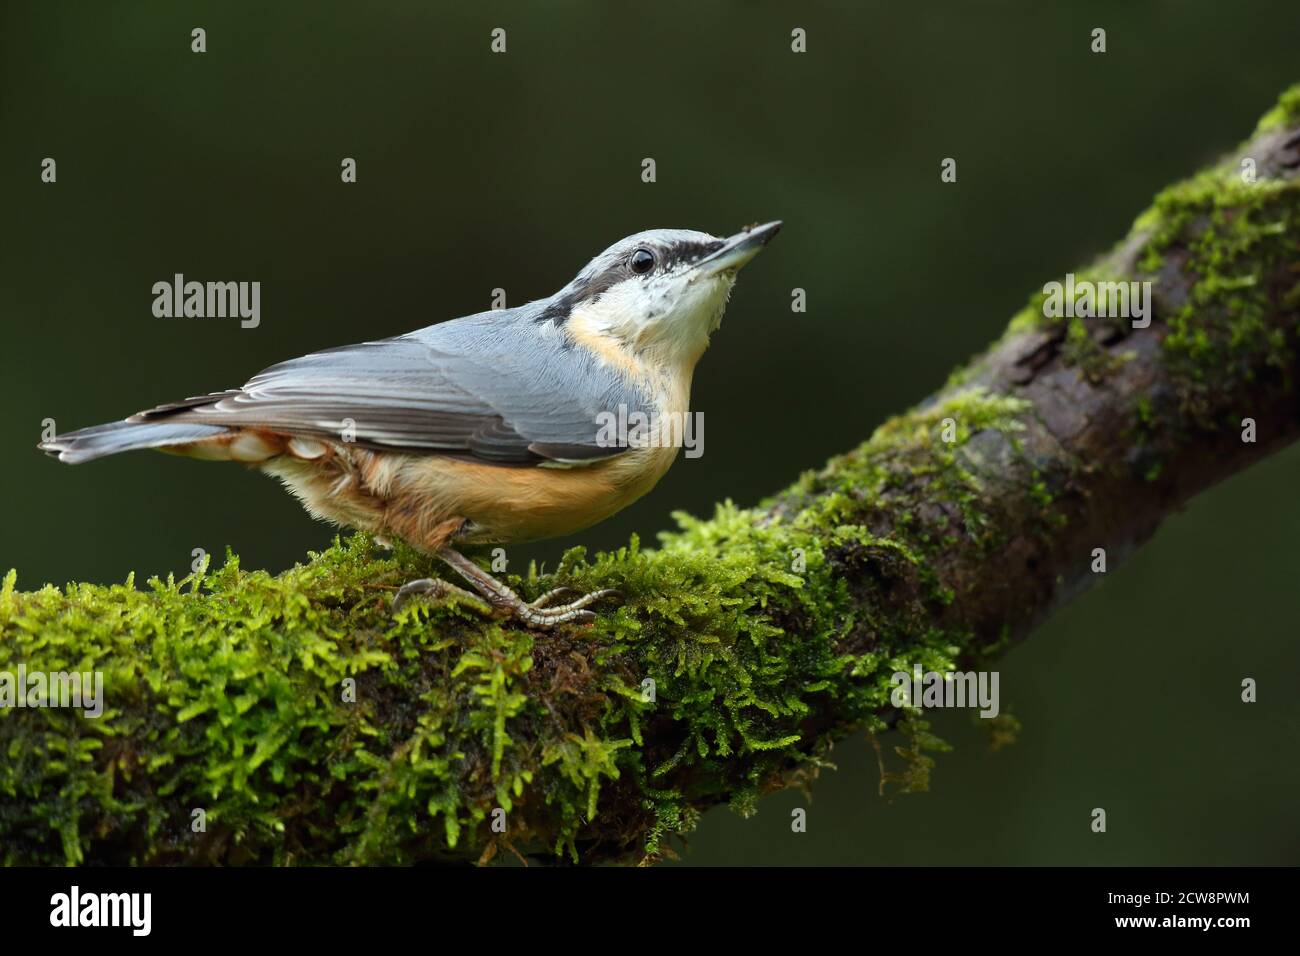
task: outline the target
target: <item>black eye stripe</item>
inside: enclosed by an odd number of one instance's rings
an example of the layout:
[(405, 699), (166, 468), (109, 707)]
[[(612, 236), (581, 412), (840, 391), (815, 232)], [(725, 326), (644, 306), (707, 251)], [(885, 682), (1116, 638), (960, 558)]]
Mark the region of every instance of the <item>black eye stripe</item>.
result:
[(675, 244), (667, 253), (664, 262), (666, 268), (671, 269), (683, 265), (688, 265), (698, 261), (715, 252), (724, 245), (722, 240), (699, 242), (683, 242)]
[(629, 266), (638, 253), (648, 252), (654, 256), (654, 265), (667, 272), (682, 266), (688, 266), (705, 258), (725, 246), (725, 240), (710, 240), (708, 241), (682, 241), (662, 249), (654, 249), (647, 247), (639, 247), (628, 257)]

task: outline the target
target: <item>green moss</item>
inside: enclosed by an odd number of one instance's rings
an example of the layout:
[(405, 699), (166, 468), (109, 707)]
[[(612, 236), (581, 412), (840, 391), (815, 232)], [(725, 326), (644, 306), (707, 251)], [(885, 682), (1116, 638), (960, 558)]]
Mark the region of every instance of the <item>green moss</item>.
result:
[(928, 752), (946, 752), (952, 749), (949, 744), (929, 732), (929, 722), (910, 715), (899, 723), (905, 742), (893, 748), (895, 754), (902, 759), (902, 767), (898, 770), (890, 769), (886, 762), (884, 749), (874, 734), (869, 738), (877, 754), (880, 779), (880, 793), (885, 796), (893, 786), (894, 792), (902, 794), (923, 792), (929, 789), (931, 775), (935, 762)]
[(1152, 232), (1143, 252), (1141, 268), (1156, 275), (1168, 257), (1175, 257), (1182, 272), (1196, 278), (1184, 300), (1175, 302), (1164, 319), (1168, 330), (1162, 344), (1178, 377), (1181, 407), (1208, 429), (1225, 425), (1209, 412), (1219, 395), (1254, 379), (1260, 369), (1273, 369), (1282, 388), (1289, 387), (1289, 371), (1294, 362), (1293, 338), (1265, 319), (1275, 313), (1278, 300), (1285, 302), (1300, 279), (1281, 289), (1266, 277), (1289, 274), (1290, 266), (1300, 259), (1300, 232), (1293, 221), (1298, 183), (1294, 180), (1260, 180), (1252, 184), (1243, 182), (1233, 161), (1162, 192), (1144, 221)]
[[(1142, 238), (1136, 278), (1159, 282), (1167, 261), (1194, 280), (1185, 301), (1167, 294), (1159, 317), (1169, 328), (1163, 344), (1177, 364), (1183, 410), (1201, 415), (1202, 425), (1218, 428), (1222, 423), (1207, 419), (1204, 411), (1213, 404), (1211, 392), (1235, 385), (1234, 375), (1247, 375), (1261, 357), (1282, 375), (1294, 364), (1291, 340), (1282, 329), (1264, 329), (1264, 318), (1279, 301), (1294, 311), (1300, 304), (1300, 274), (1278, 287), (1263, 278), (1287, 274), (1286, 266), (1300, 259), (1300, 230), (1294, 220), (1295, 196), (1300, 185), (1294, 177), (1270, 178), (1260, 171), (1254, 183), (1243, 180), (1241, 162), (1250, 152), (1247, 142), (1217, 165), (1160, 192), (1151, 206), (1135, 219), (1133, 232)], [(1043, 317), (1047, 294), (1039, 289), (1007, 328), (1009, 336), (1066, 322), (1065, 361), (1098, 383), (1116, 368), (1115, 359), (1093, 340), (1088, 323), (1076, 319)], [(1300, 85), (1283, 93), (1276, 107), (1262, 119), (1254, 136), (1282, 128), (1300, 128)], [(1093, 266), (1076, 274), (1076, 284), (1087, 280), (1098, 283), (1115, 280), (1109, 273), (1115, 253), (1127, 245), (1127, 239)]]
[(1149, 397), (1144, 394), (1138, 397), (1135, 407), (1139, 430), (1148, 430), (1154, 427), (1156, 423), (1156, 418), (1152, 408), (1151, 402)]
[(1008, 334), (1017, 334), (1033, 330), (1038, 327), (1044, 322), (1043, 303), (1047, 295), (1040, 291), (1033, 296), (1028, 304), (1017, 313), (1010, 321), (1007, 328)]
[[(105, 669), (109, 710), (96, 721), (65, 711), (6, 711), (0, 721), (0, 824), (6, 862), (81, 861), (112, 831), (133, 834), (115, 859), (150, 863), (206, 855), (220, 861), (399, 862), (488, 841), (492, 810), (519, 811), (508, 838), (525, 843), (541, 829), (555, 850), (576, 856), (575, 837), (596, 818), (602, 785), (630, 774), (653, 807), (644, 849), (653, 853), (669, 820), (687, 821), (686, 795), (672, 787), (675, 772), (713, 762), (756, 782), (783, 762), (806, 759), (792, 749), (813, 700), (828, 694), (851, 698), (857, 715), (884, 706), (883, 660), (840, 656), (833, 647), (848, 600), (827, 577), (822, 542), (789, 528), (760, 529), (746, 512), (724, 506), (713, 523), (685, 520), (655, 556), (632, 547), (587, 564), (567, 555), (561, 576), (579, 587), (618, 581), (630, 603), (586, 634), (540, 637), (488, 624), (455, 603), (416, 606), (388, 619), (390, 586), (425, 570), (377, 557), (364, 537), (351, 538), (278, 578), (242, 571), (233, 557), (217, 574), (151, 583), (144, 592), (125, 585), (15, 593), (12, 572), (0, 597), (0, 630), (6, 663), (44, 670)], [(673, 754), (640, 751), (641, 726), (654, 715), (681, 725), (681, 744)], [(550, 705), (570, 694), (589, 702), (582, 726), (554, 726)], [(808, 629), (797, 639), (772, 621), (799, 613)], [(559, 826), (533, 827), (539, 804), (549, 805)], [(189, 832), (194, 808), (207, 812), (208, 836)], [(647, 676), (657, 683), (657, 703), (643, 702), (639, 684)], [(807, 573), (790, 571), (795, 546), (807, 549)], [(304, 857), (299, 847), (332, 848), (326, 859)], [(347, 678), (357, 681), (356, 703), (343, 702)]]
[(1100, 382), (1119, 364), (1120, 359), (1104, 348), (1096, 341), (1084, 319), (1077, 317), (1068, 320), (1068, 329), (1065, 342), (1062, 349), (1062, 359), (1066, 365), (1079, 368), (1084, 376), (1094, 382)]
[[(1294, 176), (1271, 178), (1261, 169), (1252, 183), (1243, 180), (1241, 161), (1251, 151), (1246, 143), (1222, 162), (1160, 192), (1150, 207), (1136, 218), (1133, 231), (1139, 240), (1135, 280), (1153, 282), (1158, 292), (1155, 315), (1178, 393), (1178, 413), (1213, 431), (1229, 424), (1218, 412), (1220, 397), (1254, 381), (1260, 369), (1274, 370), (1277, 387), (1287, 389), (1295, 358), (1293, 333), (1300, 320), (1300, 278), (1293, 266), (1300, 258), (1300, 229), (1295, 221), (1296, 198), (1300, 185)], [(1111, 320), (1043, 317), (1046, 294), (1039, 290), (1008, 328), (1008, 336), (1065, 323), (1062, 359), (1099, 384), (1125, 360), (1098, 344), (1095, 325)], [(1282, 127), (1300, 127), (1300, 89), (1299, 85), (1283, 94), (1276, 108), (1265, 117), (1255, 135)], [(1076, 274), (1076, 283), (1116, 281), (1110, 271), (1119, 251), (1131, 244), (1126, 239), (1095, 265)], [(1298, 317), (1288, 330), (1267, 322), (1280, 306)], [(1190, 280), (1185, 291), (1162, 284), (1174, 272)], [(1148, 419), (1142, 427), (1153, 434), (1156, 425)], [(1158, 464), (1149, 473), (1159, 475)]]
[(1282, 94), (1276, 106), (1262, 117), (1257, 126), (1256, 134), (1264, 133), (1281, 128), (1289, 128), (1300, 126), (1300, 85), (1291, 88)]
[(1009, 712), (1004, 711), (995, 717), (980, 720), (980, 724), (988, 735), (989, 748), (995, 752), (1016, 743), (1023, 726), (1019, 719)]

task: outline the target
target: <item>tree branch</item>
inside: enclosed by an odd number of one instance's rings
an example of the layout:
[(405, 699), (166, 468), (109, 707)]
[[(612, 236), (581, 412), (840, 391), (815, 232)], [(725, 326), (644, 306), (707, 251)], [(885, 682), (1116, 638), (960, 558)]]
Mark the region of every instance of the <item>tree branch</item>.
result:
[[(876, 733), (898, 725), (912, 740), (891, 779), (923, 787), (932, 746), (919, 712), (890, 706), (893, 672), (980, 667), (1093, 580), (1094, 549), (1104, 548), (1110, 569), (1190, 497), (1294, 439), (1300, 422), (1294, 379), (1300, 298), (1300, 86), (1288, 92), (1242, 148), (1219, 165), (1163, 192), (1117, 248), (1074, 281), (1153, 283), (1149, 327), (1121, 317), (1052, 317), (1050, 296), (1036, 295), (997, 342), (921, 405), (884, 425), (867, 441), (753, 510), (722, 505), (710, 521), (688, 519), (653, 552), (630, 547), (586, 561), (576, 548), (553, 574), (516, 582), (529, 598), (554, 585), (620, 588), (627, 604), (590, 627), (533, 634), (451, 601), (413, 606), (390, 620), (387, 604), (397, 584), (437, 569), (406, 550), (385, 558), (359, 535), (277, 577), (227, 566), (177, 581), (17, 592), (12, 571), (0, 592), (0, 672), (102, 671), (105, 713), (9, 706), (0, 712), (0, 851), (6, 863), (393, 862), (489, 858), (502, 850), (564, 860), (655, 859), (709, 807), (726, 801), (747, 814), (760, 794), (808, 778), (832, 740), (856, 728)], [(1248, 157), (1258, 179), (1243, 181)]]

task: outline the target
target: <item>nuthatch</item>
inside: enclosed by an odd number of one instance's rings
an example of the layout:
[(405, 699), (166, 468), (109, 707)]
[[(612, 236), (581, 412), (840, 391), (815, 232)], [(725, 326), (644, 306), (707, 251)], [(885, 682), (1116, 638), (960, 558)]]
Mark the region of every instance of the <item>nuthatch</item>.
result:
[[(164, 405), (115, 422), (58, 436), (37, 446), (65, 462), (77, 463), (128, 450), (152, 448), (196, 458), (245, 462), (279, 478), (315, 517), (404, 542), (449, 564), (497, 609), (539, 629), (593, 617), (584, 607), (614, 592), (600, 591), (554, 606), (560, 588), (529, 604), (450, 545), (453, 541), (477, 544), (529, 541), (570, 534), (609, 517), (652, 489), (676, 458), (678, 448), (660, 442), (608, 441), (600, 422), (637, 412), (650, 421), (687, 414), (693, 369), (720, 321), (737, 272), (775, 235), (782, 223), (772, 222), (723, 239), (697, 231), (658, 229), (631, 235), (600, 253), (555, 295), (520, 306), (462, 317), (397, 337), (317, 352), (272, 366), (239, 388)], [(422, 578), (400, 589), (394, 607), (418, 593), (468, 593), (442, 581)]]

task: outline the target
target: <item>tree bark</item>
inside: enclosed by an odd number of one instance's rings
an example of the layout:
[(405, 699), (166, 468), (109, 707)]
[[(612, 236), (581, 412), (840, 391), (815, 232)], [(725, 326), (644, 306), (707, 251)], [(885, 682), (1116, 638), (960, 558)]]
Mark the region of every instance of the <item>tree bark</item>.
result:
[(1149, 317), (1053, 314), (1052, 296), (1037, 293), (997, 342), (918, 407), (884, 425), (868, 440), (753, 510), (722, 506), (710, 521), (688, 519), (653, 552), (631, 547), (588, 561), (575, 549), (554, 574), (516, 581), (530, 597), (558, 584), (622, 589), (627, 601), (589, 627), (534, 634), (451, 601), (417, 606), (390, 619), (387, 600), (400, 582), (436, 569), (408, 551), (387, 559), (359, 536), (276, 578), (227, 566), (180, 582), (17, 591), (12, 571), (0, 596), (0, 671), (102, 671), (107, 711), (97, 719), (66, 709), (9, 707), (0, 716), (0, 852), (6, 862), (359, 863), (489, 859), (505, 850), (544, 859), (653, 861), (709, 807), (724, 802), (747, 814), (760, 794), (807, 779), (832, 740), (852, 730), (905, 732), (893, 781), (924, 787), (932, 747), (920, 711), (892, 703), (893, 673), (980, 668), (1094, 580), (1099, 559), (1111, 571), (1192, 496), (1295, 439), (1300, 422), (1295, 382), (1300, 292), (1300, 86), (1288, 92), (1245, 144), (1217, 166), (1163, 192), (1114, 251), (1074, 277), (1080, 283), (1151, 282)]

